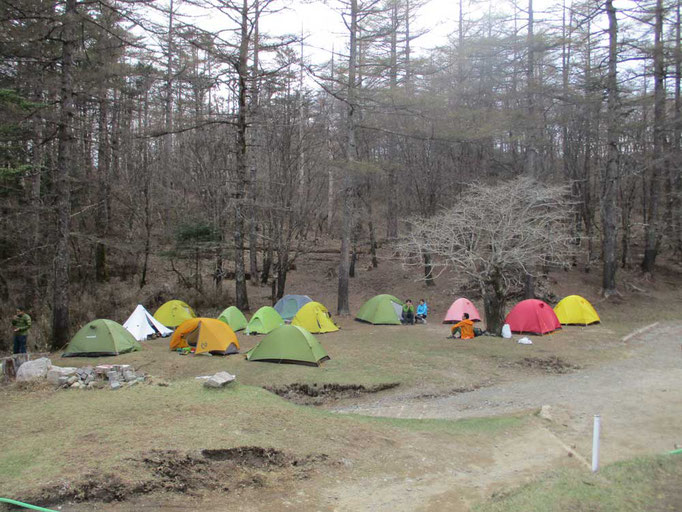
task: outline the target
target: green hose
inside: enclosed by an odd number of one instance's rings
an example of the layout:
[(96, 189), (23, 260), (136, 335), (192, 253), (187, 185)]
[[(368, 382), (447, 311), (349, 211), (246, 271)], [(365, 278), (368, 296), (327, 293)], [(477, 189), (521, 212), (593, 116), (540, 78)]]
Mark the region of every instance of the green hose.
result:
[(677, 450), (670, 451), (669, 454), (670, 455), (682, 454), (682, 449), (675, 449)]
[(0, 498), (0, 503), (5, 503), (22, 507), (28, 509), (44, 512), (57, 512), (56, 510), (50, 509), (28, 504), (18, 501), (6, 498)]

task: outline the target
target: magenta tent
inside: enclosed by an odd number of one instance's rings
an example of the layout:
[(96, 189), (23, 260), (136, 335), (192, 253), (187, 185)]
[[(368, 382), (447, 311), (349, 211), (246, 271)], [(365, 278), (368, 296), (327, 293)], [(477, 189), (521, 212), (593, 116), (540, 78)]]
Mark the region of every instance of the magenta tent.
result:
[(454, 301), (448, 310), (443, 322), (444, 324), (452, 323), (456, 323), (462, 320), (464, 312), (469, 314), (469, 319), (473, 321), (480, 321), (481, 319), (478, 311), (471, 301), (465, 298), (459, 298)]
[(533, 299), (528, 299), (518, 303), (508, 314), (505, 321), (510, 327), (512, 332), (516, 333), (545, 334), (561, 329), (561, 325), (551, 306), (541, 300)]

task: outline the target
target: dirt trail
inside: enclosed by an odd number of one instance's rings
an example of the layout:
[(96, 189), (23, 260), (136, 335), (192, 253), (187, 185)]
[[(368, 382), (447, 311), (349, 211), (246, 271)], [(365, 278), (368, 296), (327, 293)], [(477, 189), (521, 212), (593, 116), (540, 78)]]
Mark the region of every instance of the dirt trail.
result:
[(603, 461), (609, 462), (644, 453), (661, 452), (672, 449), (676, 443), (682, 444), (682, 417), (678, 414), (682, 408), (682, 337), (682, 323), (666, 323), (654, 326), (647, 332), (633, 336), (623, 343), (629, 348), (629, 358), (568, 374), (548, 375), (493, 386), (451, 396), (413, 399), (404, 395), (395, 395), (357, 405), (335, 408), (337, 412), (406, 418), (443, 418), (452, 419), (502, 415), (549, 405), (552, 419), (547, 425), (568, 445), (576, 445), (579, 452), (589, 454), (591, 425), (593, 414), (601, 413), (603, 428)]

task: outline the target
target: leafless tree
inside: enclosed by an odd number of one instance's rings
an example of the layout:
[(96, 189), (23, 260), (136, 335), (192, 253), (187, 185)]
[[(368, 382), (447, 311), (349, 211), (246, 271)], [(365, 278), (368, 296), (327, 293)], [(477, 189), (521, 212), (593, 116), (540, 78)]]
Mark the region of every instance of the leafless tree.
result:
[(444, 210), (430, 218), (414, 218), (410, 220), (411, 230), (399, 244), (399, 251), (405, 265), (423, 266), (422, 254), (427, 252), (433, 255), (433, 273), (441, 274), (448, 269), (452, 269), (456, 285), (475, 283), (484, 299), (487, 330), (499, 335), (504, 322), (505, 304), (513, 291), (522, 287), (527, 275), (536, 275), (540, 269), (551, 264), (556, 265), (567, 264), (571, 251), (570, 217), (571, 207), (567, 199), (567, 190), (563, 187), (544, 185), (528, 177), (521, 177), (492, 186), (480, 184), (473, 185), (454, 207)]

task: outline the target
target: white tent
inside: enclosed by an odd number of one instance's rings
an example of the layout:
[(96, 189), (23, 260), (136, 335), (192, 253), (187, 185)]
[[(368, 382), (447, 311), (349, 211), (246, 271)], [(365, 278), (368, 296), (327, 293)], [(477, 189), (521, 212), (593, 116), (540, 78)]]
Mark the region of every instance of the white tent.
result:
[(171, 335), (173, 331), (163, 325), (154, 318), (142, 305), (138, 305), (131, 315), (123, 325), (138, 341), (143, 341), (155, 334), (163, 337)]

